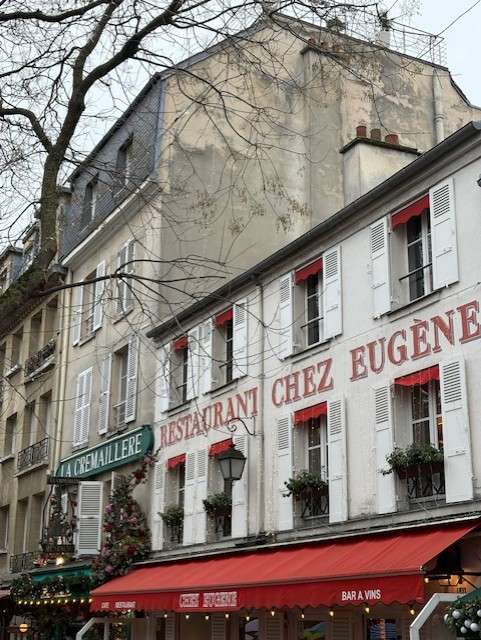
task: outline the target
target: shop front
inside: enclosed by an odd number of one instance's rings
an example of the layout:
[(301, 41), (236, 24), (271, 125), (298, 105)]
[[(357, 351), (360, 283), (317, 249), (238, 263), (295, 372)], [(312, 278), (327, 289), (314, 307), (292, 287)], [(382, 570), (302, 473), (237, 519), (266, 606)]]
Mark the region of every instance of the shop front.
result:
[(449, 571), (440, 564), (460, 542), (472, 533), (477, 525), (476, 520), (448, 525), (410, 528), (393, 532), (340, 538), (309, 544), (296, 544), (176, 561), (138, 567), (127, 575), (104, 584), (92, 592), (91, 610), (96, 613), (98, 622), (136, 615), (131, 637), (152, 640), (198, 639), (213, 640), (287, 640), (301, 638), (335, 640), (365, 639), (408, 640), (410, 622), (440, 584), (441, 571)]

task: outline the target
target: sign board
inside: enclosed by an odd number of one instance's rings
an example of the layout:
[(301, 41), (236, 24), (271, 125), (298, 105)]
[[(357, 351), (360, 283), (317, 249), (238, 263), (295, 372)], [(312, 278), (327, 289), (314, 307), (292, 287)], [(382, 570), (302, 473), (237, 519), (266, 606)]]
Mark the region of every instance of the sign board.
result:
[(68, 478), (88, 478), (130, 463), (140, 459), (152, 451), (153, 443), (153, 433), (150, 425), (145, 425), (116, 437), (105, 441), (91, 448), (83, 450), (71, 456), (60, 461), (55, 475)]

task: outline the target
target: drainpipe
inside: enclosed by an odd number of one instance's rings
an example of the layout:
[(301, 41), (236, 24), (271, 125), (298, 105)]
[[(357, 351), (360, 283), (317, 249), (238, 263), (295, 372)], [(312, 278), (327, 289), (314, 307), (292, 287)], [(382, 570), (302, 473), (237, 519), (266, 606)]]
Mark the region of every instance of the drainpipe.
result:
[(259, 430), (255, 432), (259, 434), (260, 442), (257, 448), (259, 457), (257, 469), (257, 499), (258, 533), (265, 531), (265, 509), (264, 496), (265, 492), (264, 471), (264, 466), (265, 454), (264, 450), (265, 436), (264, 432), (265, 400), (265, 330), (264, 307), (264, 288), (262, 284), (258, 282), (257, 287), (259, 298), (259, 321), (261, 325), (261, 331), (259, 344), (260, 352), (260, 359), (258, 413), (256, 418), (256, 422), (259, 426)]
[(460, 597), (460, 595), (455, 593), (435, 593), (419, 613), (410, 626), (410, 640), (420, 640), (420, 631), (423, 626), (428, 620), (439, 604), (444, 603), (452, 602)]
[(441, 83), (441, 79), (438, 70), (434, 68), (433, 77), (433, 98), (434, 120), (435, 142), (436, 144), (445, 139), (445, 129), (444, 125), (445, 115), (443, 108), (443, 91)]

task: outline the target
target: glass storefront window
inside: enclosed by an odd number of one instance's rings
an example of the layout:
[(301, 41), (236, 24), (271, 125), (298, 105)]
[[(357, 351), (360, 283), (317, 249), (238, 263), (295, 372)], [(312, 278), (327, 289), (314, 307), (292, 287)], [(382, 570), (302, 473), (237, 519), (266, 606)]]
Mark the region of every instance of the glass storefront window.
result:
[(396, 619), (368, 619), (367, 624), (367, 640), (397, 640), (398, 636), (397, 632)]
[(250, 620), (240, 619), (239, 630), (239, 640), (259, 640), (259, 620), (256, 618), (251, 618)]
[(327, 637), (327, 622), (323, 621), (315, 620), (303, 620), (303, 629), (302, 640), (325, 640)]

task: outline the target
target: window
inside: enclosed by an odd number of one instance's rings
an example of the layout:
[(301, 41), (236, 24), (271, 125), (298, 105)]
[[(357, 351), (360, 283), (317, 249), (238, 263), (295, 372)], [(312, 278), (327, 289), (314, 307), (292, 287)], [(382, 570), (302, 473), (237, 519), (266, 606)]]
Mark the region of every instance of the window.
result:
[(10, 507), (6, 506), (0, 509), (0, 551), (8, 551), (9, 520), (9, 508)]
[(42, 320), (42, 312), (40, 312), (31, 317), (30, 325), (29, 348), (29, 356), (35, 355), (40, 349)]
[(132, 138), (129, 138), (119, 149), (117, 156), (115, 181), (118, 189), (128, 185), (131, 179), (132, 165)]
[(86, 186), (85, 190), (83, 206), (83, 224), (86, 225), (94, 219), (96, 213), (96, 209), (98, 193), (98, 178), (96, 175)]
[(239, 640), (259, 640), (259, 618), (250, 618), (248, 621), (246, 618), (240, 617), (239, 620)]
[(213, 335), (213, 382), (214, 386), (219, 386), (233, 381), (233, 371), (234, 363), (233, 359), (234, 349), (234, 332), (233, 307), (223, 312), (216, 317), (214, 323), (215, 329)]
[(397, 631), (396, 619), (367, 619), (367, 640), (397, 640), (400, 636)]
[(75, 316), (73, 320), (73, 344), (75, 345), (91, 336), (96, 331), (101, 328), (103, 319), (104, 291), (104, 280), (106, 269), (106, 264), (104, 261), (99, 264), (95, 270), (91, 272), (83, 279), (90, 284), (85, 284), (76, 288), (76, 299), (73, 308)]
[(431, 444), (437, 448), (442, 449), (443, 445), (442, 420), (441, 408), (440, 385), (439, 380), (433, 380), (425, 384), (412, 387), (411, 392), (412, 439), (414, 443), (421, 445), (426, 444)]
[(121, 429), (126, 426), (126, 407), (128, 378), (128, 347), (126, 347), (115, 353), (115, 366), (118, 373), (117, 388), (117, 401), (114, 405), (114, 411), (115, 429)]
[[(133, 288), (133, 280), (128, 277), (124, 279), (118, 279), (118, 290), (117, 313), (124, 313), (132, 307), (134, 301)], [(118, 264), (117, 269), (123, 273), (130, 274), (134, 274), (135, 245), (135, 241), (132, 240), (125, 244), (118, 254)]]
[(6, 421), (5, 434), (3, 456), (5, 457), (13, 454), (15, 449), (15, 445), (17, 422), (17, 414), (12, 414)]
[(305, 293), (305, 323), (302, 327), (305, 338), (305, 342), (308, 347), (321, 341), (323, 333), (322, 328), (322, 299), (321, 294), (322, 278), (318, 273), (314, 275), (309, 276), (304, 285)]
[(12, 339), (11, 356), (10, 363), (10, 367), (13, 368), (20, 365), (22, 353), (23, 328), (13, 334)]
[(8, 271), (6, 268), (1, 271), (0, 272), (0, 295), (4, 293), (8, 287)]
[(37, 439), (37, 418), (35, 410), (36, 408), (35, 402), (31, 402), (25, 406), (22, 439), (21, 445), (21, 449), (24, 449), (35, 443)]
[[(95, 283), (83, 286), (83, 297), (82, 320), (81, 338), (83, 339), (91, 335), (94, 330), (95, 297), (95, 290), (96, 288)], [(86, 276), (86, 280), (91, 280), (96, 278), (96, 271), (93, 271)]]
[(185, 488), (185, 462), (181, 462), (177, 467), (177, 506), (184, 508)]
[(322, 480), (327, 480), (328, 461), (327, 454), (327, 427), (325, 417), (311, 418), (306, 424), (307, 434), (308, 472), (322, 476)]
[(52, 404), (52, 395), (50, 391), (40, 397), (39, 405), (38, 410), (38, 425), (39, 439), (43, 438), (49, 435), (50, 431), (50, 427)]
[(29, 500), (26, 498), (17, 502), (16, 516), (15, 521), (15, 535), (13, 536), (14, 548), (14, 553), (17, 554), (28, 552), (27, 545), (28, 528), (27, 526), (28, 506)]
[(301, 640), (325, 640), (328, 636), (328, 625), (326, 621), (314, 620), (303, 620), (302, 625), (302, 633)]
[(408, 221), (406, 226), (407, 246), (408, 272), (407, 278), (409, 286), (409, 299), (414, 300), (423, 296), (432, 291), (432, 257), (431, 234), (429, 210), (424, 212), (421, 216), (417, 216)]
[(224, 372), (224, 382), (226, 383), (232, 381), (233, 377), (233, 320), (228, 320), (223, 326), (221, 330), (225, 344), (224, 357), (221, 367)]

